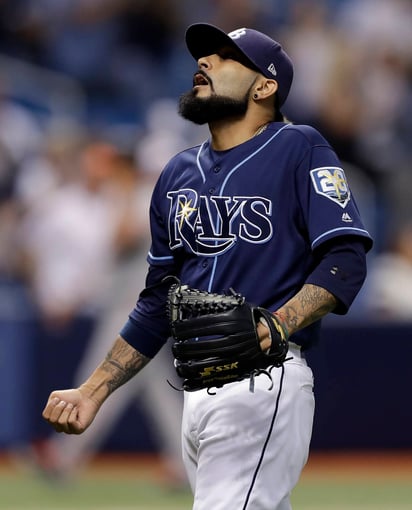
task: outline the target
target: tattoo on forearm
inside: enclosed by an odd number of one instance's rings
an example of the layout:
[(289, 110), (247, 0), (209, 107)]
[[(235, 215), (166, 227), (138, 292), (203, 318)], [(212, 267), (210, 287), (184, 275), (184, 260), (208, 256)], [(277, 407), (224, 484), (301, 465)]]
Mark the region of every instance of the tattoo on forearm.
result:
[(107, 384), (109, 392), (110, 393), (125, 383), (138, 373), (149, 361), (149, 358), (148, 358), (137, 351), (125, 342), (117, 342), (107, 355), (102, 365), (103, 369), (111, 374), (111, 379)]
[(290, 335), (291, 334), (305, 327), (318, 320), (334, 309), (337, 303), (336, 299), (331, 293), (324, 289), (314, 285), (306, 284), (297, 295), (284, 305), (281, 309), (277, 311), (277, 314), (285, 324)]

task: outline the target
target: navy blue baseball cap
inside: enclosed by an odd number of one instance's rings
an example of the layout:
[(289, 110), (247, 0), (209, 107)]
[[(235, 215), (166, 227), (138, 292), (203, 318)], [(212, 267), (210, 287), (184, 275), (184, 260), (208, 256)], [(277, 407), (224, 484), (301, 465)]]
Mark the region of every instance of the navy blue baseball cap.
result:
[(232, 46), (238, 49), (242, 53), (255, 69), (268, 78), (276, 80), (278, 84), (279, 107), (286, 101), (293, 79), (293, 65), (291, 60), (280, 44), (266, 35), (256, 30), (248, 28), (240, 28), (227, 34), (215, 26), (205, 23), (197, 23), (189, 26), (186, 32), (186, 44), (192, 56), (196, 59), (216, 53), (223, 46)]

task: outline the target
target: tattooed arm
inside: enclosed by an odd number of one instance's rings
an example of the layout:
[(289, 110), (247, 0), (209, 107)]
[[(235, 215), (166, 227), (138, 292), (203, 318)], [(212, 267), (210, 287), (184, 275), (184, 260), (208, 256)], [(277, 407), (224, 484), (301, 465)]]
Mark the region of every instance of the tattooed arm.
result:
[[(337, 305), (337, 301), (336, 297), (324, 288), (311, 284), (305, 284), (299, 292), (284, 305), (274, 313), (279, 320), (286, 332), (288, 336), (320, 319), (334, 309)], [(262, 350), (267, 350), (270, 346), (270, 339), (266, 332), (260, 326), (258, 329), (260, 338), (260, 342)]]
[(310, 284), (305, 284), (300, 291), (283, 306), (274, 313), (286, 329), (289, 336), (301, 329), (315, 322), (333, 310), (337, 304), (337, 300), (333, 294), (321, 287)]
[(44, 419), (50, 423), (57, 432), (64, 432), (70, 434), (79, 434), (85, 431), (93, 421), (99, 409), (108, 396), (134, 376), (148, 363), (149, 359), (138, 352), (119, 336), (103, 362), (99, 365), (87, 380), (78, 389), (58, 390), (51, 393), (43, 413)]
[(119, 336), (116, 340), (112, 348), (107, 354), (105, 359), (85, 383), (82, 384), (79, 389), (86, 394), (100, 406), (103, 402), (110, 394), (129, 380), (134, 376), (148, 363), (149, 359), (137, 351)]

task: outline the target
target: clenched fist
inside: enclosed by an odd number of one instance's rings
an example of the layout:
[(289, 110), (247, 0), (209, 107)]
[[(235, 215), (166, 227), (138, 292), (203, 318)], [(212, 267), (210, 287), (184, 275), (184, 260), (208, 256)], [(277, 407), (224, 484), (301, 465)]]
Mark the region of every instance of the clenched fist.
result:
[(43, 418), (52, 425), (56, 432), (63, 432), (69, 434), (80, 434), (86, 430), (92, 422), (96, 415), (100, 406), (98, 403), (86, 395), (81, 389), (68, 389), (66, 390), (56, 390), (51, 393), (42, 414)]

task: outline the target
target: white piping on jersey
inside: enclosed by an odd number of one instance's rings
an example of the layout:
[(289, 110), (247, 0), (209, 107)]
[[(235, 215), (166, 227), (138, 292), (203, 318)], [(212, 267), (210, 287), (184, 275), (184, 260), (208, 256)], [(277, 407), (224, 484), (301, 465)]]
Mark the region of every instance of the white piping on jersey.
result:
[[(219, 191), (219, 195), (217, 196), (222, 196), (223, 192), (228, 181), (234, 172), (251, 159), (255, 156), (262, 150), (282, 131), (290, 125), (287, 124), (281, 128), (254, 152), (252, 153), (240, 162), (234, 167), (230, 171), (227, 175)], [(208, 287), (208, 291), (211, 292), (217, 265), (218, 258), (219, 257), (215, 256), (213, 262), (211, 274)], [(218, 231), (219, 225), (219, 216), (216, 222), (216, 231)]]
[(197, 166), (201, 174), (203, 182), (204, 183), (206, 182), (206, 178), (200, 162), (200, 155), (206, 142), (206, 141), (202, 143), (198, 151), (196, 159)]
[(367, 230), (354, 227), (339, 227), (325, 232), (319, 236), (312, 242), (311, 247), (313, 248), (318, 241), (324, 237), (332, 233), (342, 231), (358, 232), (362, 232), (364, 234), (368, 237), (370, 237), (369, 233)]
[(157, 257), (152, 254), (150, 250), (148, 253), (149, 258), (152, 258), (150, 259), (159, 261), (164, 260), (173, 260), (174, 257), (172, 256), (165, 256)]

